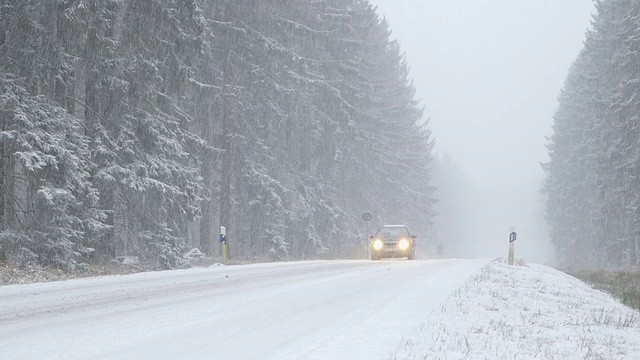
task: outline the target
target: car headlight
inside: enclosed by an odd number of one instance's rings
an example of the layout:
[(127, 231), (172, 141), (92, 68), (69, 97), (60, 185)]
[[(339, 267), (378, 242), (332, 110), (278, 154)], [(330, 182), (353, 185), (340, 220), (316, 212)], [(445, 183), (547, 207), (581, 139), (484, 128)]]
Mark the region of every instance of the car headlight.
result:
[(400, 250), (407, 250), (409, 248), (410, 244), (410, 242), (406, 239), (402, 239), (398, 242), (398, 246)]
[(373, 247), (375, 250), (379, 250), (383, 248), (384, 244), (382, 240), (379, 239), (375, 239), (373, 243)]

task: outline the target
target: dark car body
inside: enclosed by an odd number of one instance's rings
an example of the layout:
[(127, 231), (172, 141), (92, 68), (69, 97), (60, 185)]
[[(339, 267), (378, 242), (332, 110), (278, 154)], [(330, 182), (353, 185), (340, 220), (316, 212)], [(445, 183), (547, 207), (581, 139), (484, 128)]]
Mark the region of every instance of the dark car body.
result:
[(376, 234), (370, 237), (370, 251), (372, 260), (378, 260), (382, 258), (398, 258), (405, 257), (409, 260), (415, 259), (415, 244), (414, 240), (416, 236), (411, 234), (407, 226), (403, 225), (384, 225), (377, 230)]

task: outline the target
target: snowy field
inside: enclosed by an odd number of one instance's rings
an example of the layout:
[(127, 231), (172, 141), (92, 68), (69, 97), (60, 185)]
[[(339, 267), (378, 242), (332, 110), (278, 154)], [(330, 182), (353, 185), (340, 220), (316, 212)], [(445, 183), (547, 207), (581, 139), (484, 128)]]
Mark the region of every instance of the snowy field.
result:
[(416, 261), (327, 261), (262, 264), (160, 272), (73, 280), (61, 282), (0, 287), (0, 359), (412, 359), (640, 359), (640, 315), (575, 279), (547, 267), (531, 264), (510, 267), (500, 261), (445, 259)]

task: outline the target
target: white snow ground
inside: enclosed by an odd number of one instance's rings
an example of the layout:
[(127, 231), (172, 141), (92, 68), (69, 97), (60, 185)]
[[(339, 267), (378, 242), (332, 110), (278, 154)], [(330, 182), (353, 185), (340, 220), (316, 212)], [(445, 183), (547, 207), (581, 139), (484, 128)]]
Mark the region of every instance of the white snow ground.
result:
[(566, 358), (640, 359), (640, 315), (609, 297), (564, 274), (540, 265), (509, 266), (500, 261), (446, 259), (417, 261), (325, 261), (264, 264), (159, 272), (38, 284), (7, 286), (0, 287), (0, 359), (405, 359), (489, 359)]

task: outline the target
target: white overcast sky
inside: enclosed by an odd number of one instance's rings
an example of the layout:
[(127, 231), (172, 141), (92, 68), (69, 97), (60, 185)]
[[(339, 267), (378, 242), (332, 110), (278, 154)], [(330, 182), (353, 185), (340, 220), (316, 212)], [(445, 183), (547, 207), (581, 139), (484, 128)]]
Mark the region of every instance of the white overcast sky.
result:
[[(397, 38), (405, 53), (418, 94), (426, 108), (426, 115), (430, 117), (430, 126), (436, 139), (436, 151), (440, 154), (448, 152), (483, 193), (484, 201), (478, 210), (485, 225), (479, 247), (490, 248), (510, 225), (520, 225), (521, 238), (541, 237), (539, 222), (541, 213), (539, 192), (544, 176), (540, 163), (548, 160), (545, 137), (551, 135), (552, 116), (557, 104), (557, 97), (572, 63), (580, 51), (595, 8), (592, 0), (369, 0), (389, 22), (393, 38)], [(537, 244), (532, 251), (539, 251), (543, 244)]]

